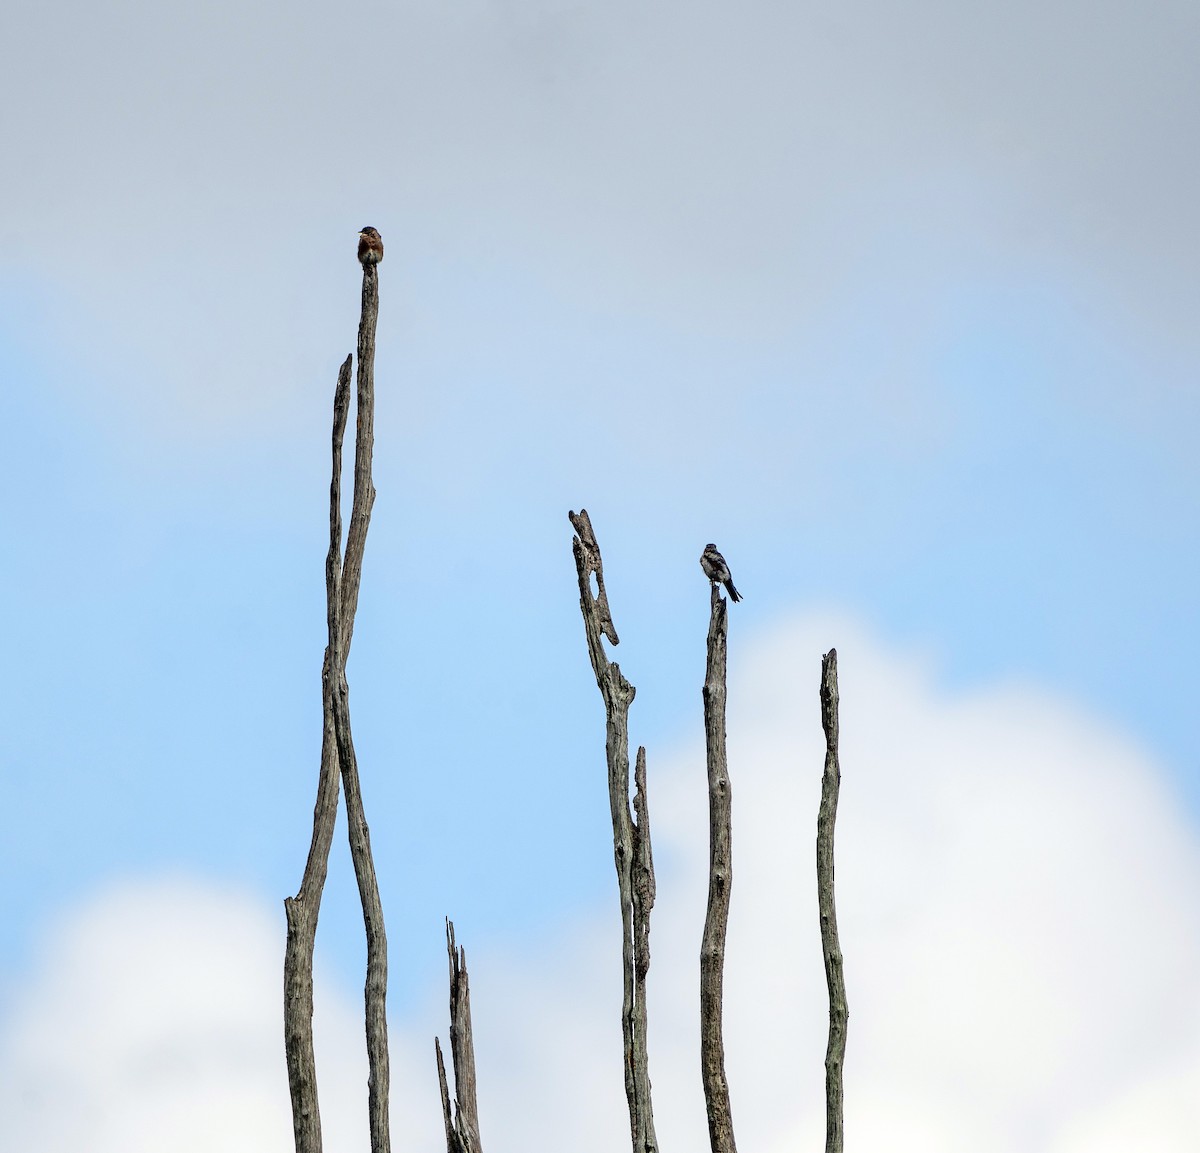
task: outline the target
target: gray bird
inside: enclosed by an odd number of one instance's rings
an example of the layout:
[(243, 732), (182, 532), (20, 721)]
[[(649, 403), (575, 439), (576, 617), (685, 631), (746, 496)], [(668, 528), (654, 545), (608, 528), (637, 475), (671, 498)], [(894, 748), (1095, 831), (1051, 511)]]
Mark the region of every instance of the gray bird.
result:
[(708, 543), (699, 559), (703, 572), (713, 584), (722, 583), (733, 602), (739, 602), (742, 598), (734, 586), (728, 566), (724, 558), (713, 543)]

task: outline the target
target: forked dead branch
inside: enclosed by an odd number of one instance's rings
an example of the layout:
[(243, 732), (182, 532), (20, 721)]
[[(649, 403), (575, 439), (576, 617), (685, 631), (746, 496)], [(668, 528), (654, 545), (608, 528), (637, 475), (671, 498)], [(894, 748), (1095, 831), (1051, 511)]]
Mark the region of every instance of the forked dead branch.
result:
[(375, 336), (378, 313), (378, 261), (364, 261), (358, 348), (356, 442), (350, 526), (342, 556), (341, 485), (344, 436), (348, 417), (352, 356), (341, 365), (334, 398), (330, 500), (330, 535), (326, 571), (328, 641), (322, 669), (323, 730), (320, 769), (310, 848), (299, 893), (285, 900), (288, 930), (284, 969), (285, 998), (284, 1027), (296, 1153), (322, 1153), (322, 1137), (313, 1042), (313, 957), (319, 912), (339, 798), (339, 781), (345, 787), (350, 849), (362, 906), (367, 946), (367, 969), (364, 994), (368, 1062), (368, 1111), (372, 1153), (390, 1153), (389, 1108), (390, 1083), (386, 1017), (387, 947), (382, 906), (372, 857), (351, 728), (346, 670), (361, 582), (363, 557), (375, 492), (372, 480)]
[(453, 922), (446, 920), (446, 940), (449, 963), (451, 1053), (455, 1082), (455, 1101), (452, 1109), (444, 1062), (439, 1039), (435, 1039), (435, 1052), (448, 1153), (482, 1153), (477, 1098), (477, 1085), (470, 1006), (469, 983), (464, 949), (456, 947)]
[(619, 643), (607, 601), (601, 556), (586, 509), (568, 514), (576, 533), (572, 543), (589, 656), (605, 707), (608, 783), (622, 923), (622, 941), (624, 1074), (633, 1153), (657, 1153), (647, 1055), (646, 978), (650, 964), (649, 921), (655, 893), (645, 776), (645, 749), (639, 748), (636, 761), (634, 810), (639, 818), (636, 822), (630, 811), (628, 715), (636, 690), (604, 652), (603, 639), (615, 645)]

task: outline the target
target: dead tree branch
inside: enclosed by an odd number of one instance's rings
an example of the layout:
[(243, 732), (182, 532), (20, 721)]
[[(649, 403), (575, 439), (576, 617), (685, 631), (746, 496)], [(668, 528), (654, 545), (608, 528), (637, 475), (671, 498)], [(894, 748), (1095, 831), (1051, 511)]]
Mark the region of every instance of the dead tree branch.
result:
[(387, 974), (386, 933), (372, 857), (351, 730), (346, 667), (361, 583), (363, 554), (375, 492), (372, 481), (375, 335), (378, 312), (378, 269), (371, 263), (363, 268), (362, 309), (358, 337), (357, 405), (354, 487), (344, 558), (341, 552), (341, 481), (343, 442), (347, 422), (352, 356), (343, 363), (335, 392), (330, 497), (330, 541), (326, 564), (328, 642), (322, 672), (323, 729), (321, 763), (312, 842), (299, 894), (285, 901), (289, 931), (285, 959), (285, 1043), (291, 1092), (296, 1153), (321, 1153), (322, 1145), (312, 1034), (312, 964), (319, 909), (336, 815), (340, 777), (346, 792), (350, 848), (363, 910), (368, 955), (365, 988), (365, 1021), (369, 1064), (368, 1103), (372, 1153), (390, 1153), (388, 1103), (390, 1084), (385, 1007)]
[[(646, 754), (644, 746), (639, 746), (635, 763), (633, 808), (636, 820), (633, 824), (632, 908), (634, 973), (634, 1020), (643, 1023), (633, 1034), (641, 1046), (635, 1053), (635, 1066), (647, 1070), (646, 1037), (646, 979), (650, 963), (650, 945), (649, 940), (650, 914), (656, 898), (646, 774)], [(647, 1078), (646, 1099), (649, 1104), (649, 1083)]]
[(339, 767), (334, 722), (333, 696), (338, 662), (342, 522), (341, 517), (341, 471), (353, 357), (348, 355), (341, 367), (335, 391), (332, 440), (332, 474), (330, 488), (330, 536), (326, 562), (328, 640), (322, 670), (323, 729), (320, 768), (311, 844), (298, 895), (284, 900), (288, 928), (284, 970), (285, 996), (285, 1050), (288, 1068), (296, 1153), (321, 1153), (322, 1143), (312, 1030), (313, 1002), (313, 958), (318, 918), (335, 824), (339, 793)]
[(710, 857), (708, 902), (700, 956), (701, 1044), (702, 1077), (712, 1153), (736, 1153), (728, 1085), (724, 1063), (723, 1030), (723, 971), (732, 879), (731, 833), (731, 792), (726, 753), (727, 642), (728, 636), (727, 604), (715, 582), (711, 588), (711, 613), (707, 641), (707, 665), (703, 691), (710, 815)]
[(340, 591), (339, 620), (339, 652), (334, 717), (341, 773), (346, 796), (348, 839), (362, 907), (367, 949), (367, 968), (364, 991), (366, 1036), (368, 1055), (368, 1105), (372, 1153), (390, 1153), (389, 1097), (390, 1075), (386, 1017), (387, 945), (382, 906), (373, 861), (350, 723), (346, 666), (361, 583), (363, 552), (376, 491), (372, 482), (375, 338), (379, 299), (377, 265), (363, 264), (362, 311), (358, 339), (356, 447), (354, 491)]
[[(655, 894), (645, 779), (645, 750), (639, 747), (635, 780), (637, 824), (630, 812), (628, 712), (636, 691), (622, 674), (617, 663), (609, 661), (603, 649), (603, 637), (615, 645), (619, 643), (607, 601), (600, 551), (586, 510), (568, 514), (576, 533), (573, 545), (587, 645), (595, 677), (605, 705), (608, 781), (623, 934), (622, 953), (623, 991), (622, 1017), (625, 1083), (634, 1153), (657, 1153), (648, 1067), (645, 981), (649, 966), (649, 918)], [(593, 576), (596, 582), (596, 594), (590, 586)]]
[(450, 994), (450, 1037), (455, 1086), (455, 1103), (452, 1115), (444, 1063), (439, 1040), (435, 1037), (435, 1048), (443, 1110), (448, 1153), (482, 1153), (478, 1112), (476, 1071), (474, 1054), (468, 977), (464, 949), (456, 949), (453, 923), (447, 919), (446, 924)]
[(826, 1153), (843, 1153), (843, 1070), (847, 1031), (848, 1011), (834, 897), (834, 834), (840, 783), (837, 651), (833, 648), (822, 658), (822, 676), (820, 692), (822, 723), (826, 739), (826, 750), (817, 833), (817, 881), (822, 946), (829, 998), (829, 1033), (826, 1057)]

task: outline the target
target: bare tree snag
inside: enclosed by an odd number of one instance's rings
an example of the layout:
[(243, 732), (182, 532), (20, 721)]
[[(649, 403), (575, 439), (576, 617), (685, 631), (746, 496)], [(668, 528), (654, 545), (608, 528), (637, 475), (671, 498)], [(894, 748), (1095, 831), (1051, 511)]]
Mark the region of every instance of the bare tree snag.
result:
[(439, 1038), (435, 1037), (435, 1055), (438, 1073), (440, 1094), (442, 1103), (446, 1140), (448, 1153), (457, 1153), (461, 1148), (461, 1140), (455, 1125), (452, 1111), (444, 1061)]
[(711, 587), (711, 613), (707, 641), (707, 664), (703, 693), (709, 793), (710, 833), (710, 857), (708, 904), (700, 954), (701, 1068), (712, 1153), (736, 1153), (728, 1085), (724, 1064), (723, 1029), (723, 969), (732, 880), (731, 831), (731, 793), (726, 750), (726, 726), (728, 606), (715, 583)]
[(390, 1153), (389, 1095), (390, 1077), (386, 1012), (387, 970), (387, 943), (382, 906), (375, 872), (350, 725), (346, 668), (361, 582), (362, 562), (375, 491), (372, 481), (375, 335), (378, 310), (378, 265), (364, 263), (361, 314), (358, 338), (356, 449), (354, 491), (340, 591), (339, 622), (339, 664), (334, 717), (342, 779), (346, 795), (348, 839), (362, 907), (367, 949), (367, 968), (364, 991), (366, 1036), (369, 1066), (368, 1081), (368, 1105), (372, 1153)]
[[(636, 691), (604, 652), (602, 637), (619, 644), (605, 593), (601, 554), (586, 510), (568, 514), (576, 533), (573, 545), (587, 645), (595, 677), (605, 705), (608, 781), (623, 934), (622, 957), (623, 985), (622, 1021), (625, 1083), (634, 1153), (657, 1153), (647, 1055), (647, 1023), (645, 981), (650, 962), (649, 919), (655, 894), (645, 777), (645, 749), (638, 750), (635, 781), (637, 824), (630, 812), (628, 712)], [(592, 593), (591, 580), (595, 577), (596, 593)]]
[(376, 495), (372, 479), (374, 408), (374, 364), (379, 297), (377, 265), (364, 264), (361, 309), (358, 337), (356, 440), (353, 495), (350, 526), (347, 533), (345, 562), (340, 590), (339, 615), (341, 625), (340, 648), (343, 664), (349, 653), (358, 601), (365, 544), (371, 513)]
[(322, 669), (323, 733), (317, 797), (314, 811), (312, 840), (298, 896), (284, 900), (288, 927), (284, 969), (285, 999), (285, 1051), (288, 1068), (296, 1153), (321, 1153), (322, 1143), (312, 1030), (313, 1002), (313, 958), (318, 917), (336, 819), (339, 794), (339, 769), (333, 710), (341, 574), (341, 482), (343, 441), (345, 433), (353, 356), (348, 356), (340, 369), (335, 392), (332, 443), (332, 475), (330, 487), (330, 536), (326, 565), (328, 641)]
[(352, 356), (342, 364), (335, 392), (330, 497), (330, 540), (326, 564), (328, 641), (322, 671), (323, 726), (321, 764), (311, 846), (299, 894), (284, 901), (289, 931), (285, 956), (285, 1048), (288, 1065), (296, 1153), (321, 1153), (322, 1144), (312, 1032), (312, 964), (319, 910), (336, 816), (340, 777), (346, 792), (350, 848), (364, 914), (368, 958), (365, 988), (365, 1021), (369, 1064), (368, 1103), (372, 1153), (390, 1153), (388, 1102), (390, 1085), (385, 1007), (387, 974), (386, 940), (381, 903), (373, 863), (350, 724), (346, 667), (361, 582), (363, 554), (375, 492), (372, 480), (375, 334), (378, 312), (378, 266), (366, 263), (363, 269), (362, 308), (358, 337), (357, 406), (354, 487), (344, 558), (342, 554), (341, 491), (342, 453), (348, 413)]
[(644, 1025), (646, 1018), (646, 992), (645, 983), (650, 963), (649, 922), (656, 895), (646, 777), (646, 752), (644, 746), (639, 746), (635, 763), (635, 791), (633, 801), (635, 820), (632, 827), (633, 841), (632, 886), (634, 940), (633, 955), (635, 960), (634, 985), (634, 1019), (643, 1022), (643, 1027), (635, 1032), (635, 1040), (641, 1043), (635, 1054), (635, 1067), (647, 1069), (646, 1037)]
[(817, 870), (819, 911), (823, 954), (829, 999), (829, 1033), (826, 1057), (826, 1153), (843, 1153), (843, 1070), (847, 1031), (848, 1011), (834, 897), (834, 833), (840, 784), (837, 650), (832, 649), (822, 658), (822, 676), (820, 692), (822, 723), (826, 739), (826, 750), (817, 833)]
[(452, 1114), (444, 1063), (439, 1040), (435, 1037), (435, 1050), (442, 1102), (448, 1153), (482, 1153), (478, 1112), (476, 1071), (474, 1054), (468, 977), (464, 949), (456, 949), (453, 923), (447, 919), (446, 924), (450, 994), (450, 1040), (455, 1083), (455, 1106)]

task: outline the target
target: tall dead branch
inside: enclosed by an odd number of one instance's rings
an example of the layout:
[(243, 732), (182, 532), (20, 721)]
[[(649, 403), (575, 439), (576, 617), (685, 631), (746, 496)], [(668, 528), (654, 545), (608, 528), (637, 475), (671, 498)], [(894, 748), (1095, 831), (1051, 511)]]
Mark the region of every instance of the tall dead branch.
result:
[[(607, 601), (600, 551), (586, 510), (568, 513), (576, 533), (573, 545), (588, 652), (606, 712), (606, 748), (609, 792), (623, 933), (622, 956), (623, 990), (622, 1019), (625, 1083), (634, 1153), (657, 1153), (648, 1069), (645, 982), (650, 962), (649, 919), (655, 896), (645, 775), (645, 749), (638, 749), (635, 776), (634, 818), (630, 810), (628, 713), (636, 691), (604, 652), (603, 638), (615, 645), (619, 643)], [(594, 576), (597, 592), (591, 591)]]
[(349, 355), (341, 367), (335, 392), (332, 443), (332, 476), (330, 488), (330, 536), (326, 568), (328, 640), (322, 670), (323, 733), (317, 796), (314, 809), (312, 841), (298, 895), (284, 900), (288, 928), (284, 970), (285, 996), (285, 1050), (288, 1068), (296, 1153), (321, 1153), (322, 1142), (312, 1030), (313, 1002), (313, 958), (317, 925), (339, 797), (339, 767), (334, 722), (333, 698), (338, 644), (341, 567), (341, 482), (343, 441), (346, 424), (353, 356)]
[(453, 923), (447, 919), (446, 924), (450, 995), (450, 1042), (455, 1084), (455, 1098), (453, 1114), (440, 1042), (435, 1037), (435, 1050), (442, 1104), (448, 1153), (482, 1153), (477, 1098), (477, 1086), (470, 1007), (469, 985), (464, 949), (456, 948)]
[(834, 897), (834, 833), (840, 785), (837, 653), (832, 649), (823, 657), (820, 692), (822, 723), (826, 739), (826, 750), (816, 844), (818, 897), (822, 947), (829, 999), (829, 1032), (826, 1057), (826, 1153), (843, 1153), (843, 1070), (847, 1031), (848, 1011)]
[(736, 1153), (728, 1084), (724, 1064), (723, 1029), (723, 976), (726, 936), (732, 883), (731, 812), (731, 792), (726, 749), (726, 724), (728, 605), (715, 582), (711, 586), (711, 611), (707, 642), (706, 674), (703, 689), (710, 819), (710, 845), (708, 901), (700, 955), (701, 1047), (701, 1068), (712, 1153)]
[(344, 437), (348, 414), (352, 356), (340, 368), (334, 401), (330, 503), (330, 539), (326, 562), (328, 640), (322, 670), (323, 725), (321, 762), (310, 849), (298, 895), (285, 899), (288, 929), (284, 969), (285, 999), (285, 1039), (296, 1153), (321, 1153), (322, 1143), (312, 1031), (313, 995), (313, 956), (320, 905), (337, 811), (340, 778), (346, 793), (350, 849), (362, 904), (367, 944), (365, 1019), (369, 1066), (368, 1105), (372, 1153), (390, 1153), (388, 1103), (390, 1083), (385, 1005), (387, 976), (386, 936), (351, 730), (346, 670), (361, 582), (363, 554), (375, 492), (372, 480), (375, 336), (378, 312), (378, 266), (369, 263), (363, 267), (362, 306), (358, 337), (356, 447), (351, 515), (344, 558), (342, 554), (341, 481)]

